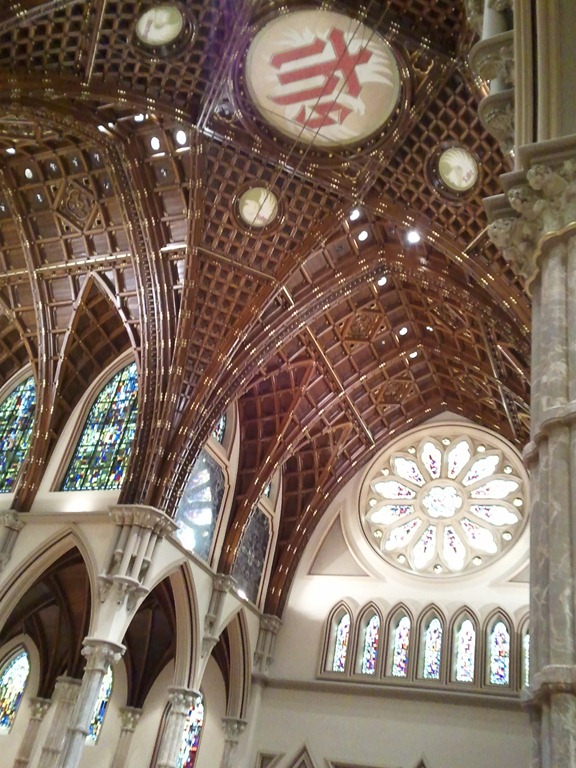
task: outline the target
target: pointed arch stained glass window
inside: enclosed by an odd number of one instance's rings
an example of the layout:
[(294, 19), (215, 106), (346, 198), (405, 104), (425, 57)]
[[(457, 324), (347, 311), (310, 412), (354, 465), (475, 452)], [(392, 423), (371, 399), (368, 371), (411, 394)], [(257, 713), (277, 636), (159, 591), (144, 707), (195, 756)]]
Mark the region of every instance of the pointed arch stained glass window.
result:
[(507, 627), (503, 620), (499, 620), (494, 624), (489, 637), (489, 665), (490, 683), (498, 685), (509, 685), (510, 644), (510, 635)]
[(392, 676), (399, 677), (406, 677), (408, 672), (409, 646), (411, 626), (410, 620), (407, 616), (403, 616), (398, 623), (393, 633), (392, 649), (392, 663), (391, 670)]
[(364, 638), (364, 645), (361, 666), (361, 672), (364, 674), (374, 674), (376, 670), (376, 662), (377, 658), (380, 624), (379, 618), (376, 614), (372, 616), (365, 629)]
[(117, 489), (121, 487), (135, 433), (137, 414), (137, 388), (138, 384), (136, 364), (127, 366), (110, 380), (101, 391), (91, 408), (62, 487), (63, 491), (78, 490), (104, 490)]
[(177, 768), (191, 768), (195, 765), (197, 753), (200, 741), (204, 717), (204, 707), (201, 696), (190, 709), (187, 716), (183, 736), (182, 742), (177, 762)]
[(438, 618), (433, 618), (428, 624), (424, 634), (424, 650), (423, 669), (422, 676), (426, 679), (440, 679), (440, 673), (441, 650), (442, 640), (442, 624)]
[(90, 725), (88, 734), (86, 738), (87, 742), (92, 743), (96, 743), (101, 730), (109, 701), (111, 695), (113, 683), (113, 673), (110, 666), (105, 674), (101, 684), (98, 698)]
[(176, 513), (176, 521), (179, 526), (177, 536), (186, 548), (204, 560), (208, 560), (225, 488), (224, 472), (220, 466), (207, 452), (202, 450), (191, 471)]
[(473, 623), (469, 619), (465, 619), (460, 626), (456, 636), (456, 648), (455, 675), (457, 682), (473, 682), (474, 678), (475, 654), (475, 649), (476, 635)]
[(36, 396), (35, 391), (34, 378), (30, 377), (14, 389), (4, 400), (0, 406), (0, 493), (8, 493), (13, 492), (20, 468), (26, 456), (30, 443), (34, 418)]
[(346, 612), (340, 619), (337, 625), (333, 658), (332, 663), (332, 671), (339, 672), (345, 672), (345, 667), (350, 631), (350, 615)]
[(258, 507), (254, 507), (251, 512), (241, 537), (231, 574), (236, 580), (240, 588), (253, 603), (257, 600), (268, 551), (271, 534), (271, 524), (268, 515)]
[(225, 435), (227, 422), (227, 417), (224, 413), (219, 419), (212, 433), (212, 437), (217, 440), (218, 443), (223, 444), (224, 439)]
[(7, 661), (0, 672), (0, 731), (5, 731), (10, 729), (15, 719), (20, 702), (23, 695), (30, 670), (30, 665), (28, 654), (23, 650)]

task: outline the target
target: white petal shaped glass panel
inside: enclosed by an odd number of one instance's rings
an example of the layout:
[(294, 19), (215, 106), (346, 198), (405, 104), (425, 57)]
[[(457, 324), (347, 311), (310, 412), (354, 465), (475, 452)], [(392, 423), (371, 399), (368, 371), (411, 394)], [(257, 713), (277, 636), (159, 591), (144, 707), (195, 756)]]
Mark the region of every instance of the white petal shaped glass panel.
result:
[(371, 523), (389, 525), (414, 512), (414, 507), (411, 505), (386, 505), (374, 511), (369, 518)]
[(468, 540), (473, 547), (489, 554), (494, 554), (497, 550), (497, 545), (492, 532), (466, 518), (464, 518), (459, 522)]
[(463, 501), (462, 497), (453, 486), (433, 486), (426, 495), (422, 499), (422, 504), (431, 518), (448, 518), (453, 517), (462, 505)]
[(374, 484), (374, 488), (382, 497), (392, 499), (413, 499), (416, 495), (415, 491), (396, 481), (391, 480), (383, 482), (378, 482)]
[(413, 558), (414, 566), (420, 570), (426, 567), (434, 557), (436, 552), (436, 527), (431, 525), (426, 530), (414, 546), (413, 551)]
[(432, 479), (436, 479), (440, 478), (442, 459), (442, 453), (436, 444), (430, 441), (426, 441), (423, 445), (421, 450), (420, 457), (422, 463)]
[(485, 456), (474, 462), (462, 480), (462, 484), (465, 486), (471, 485), (473, 483), (486, 478), (495, 472), (500, 461), (500, 457), (496, 454)]
[(471, 451), (469, 443), (465, 440), (461, 440), (447, 453), (448, 465), (448, 478), (456, 478), (461, 471), (467, 464), (471, 457)]
[(467, 552), (466, 548), (461, 539), (457, 534), (453, 526), (447, 526), (444, 531), (442, 555), (445, 562), (452, 571), (460, 571), (464, 566)]
[(512, 511), (501, 505), (470, 505), (470, 511), (483, 520), (497, 526), (512, 525), (518, 522), (518, 515)]
[(495, 479), (478, 488), (474, 489), (470, 492), (472, 498), (504, 499), (519, 487), (518, 483), (512, 480)]
[(421, 525), (422, 521), (416, 518), (415, 520), (409, 521), (393, 529), (388, 538), (385, 544), (385, 548), (389, 551), (395, 550), (399, 547), (404, 546), (411, 539), (415, 532)]
[(418, 466), (414, 460), (398, 456), (393, 458), (392, 464), (397, 475), (398, 475), (404, 479), (413, 482), (419, 486), (424, 486), (425, 480)]

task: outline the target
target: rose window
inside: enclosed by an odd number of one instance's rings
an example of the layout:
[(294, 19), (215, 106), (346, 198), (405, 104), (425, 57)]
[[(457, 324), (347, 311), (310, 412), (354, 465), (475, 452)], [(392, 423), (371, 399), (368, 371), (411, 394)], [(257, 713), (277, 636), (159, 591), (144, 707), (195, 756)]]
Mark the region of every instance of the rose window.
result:
[(524, 484), (520, 461), (502, 441), (479, 430), (472, 430), (466, 435), (440, 435), (405, 444), (392, 452), (382, 468), (371, 478), (364, 516), (364, 523), (371, 542), (385, 559), (397, 567), (410, 572), (449, 575), (477, 569), (492, 562), (514, 543), (524, 527)]

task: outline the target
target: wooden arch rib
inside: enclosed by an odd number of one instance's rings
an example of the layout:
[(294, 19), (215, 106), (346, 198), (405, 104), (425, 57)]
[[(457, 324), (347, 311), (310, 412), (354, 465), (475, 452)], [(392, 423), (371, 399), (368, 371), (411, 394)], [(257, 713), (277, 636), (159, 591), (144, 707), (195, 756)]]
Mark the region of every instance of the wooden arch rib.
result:
[(74, 303), (73, 313), (61, 344), (61, 351), (54, 378), (45, 388), (51, 405), (49, 422), (47, 426), (46, 439), (42, 439), (36, 434), (21, 476), (15, 499), (16, 509), (28, 510), (37, 491), (43, 470), (70, 415), (86, 391), (99, 375), (121, 354), (131, 347), (131, 333), (117, 308), (103, 279), (94, 274), (84, 280)]

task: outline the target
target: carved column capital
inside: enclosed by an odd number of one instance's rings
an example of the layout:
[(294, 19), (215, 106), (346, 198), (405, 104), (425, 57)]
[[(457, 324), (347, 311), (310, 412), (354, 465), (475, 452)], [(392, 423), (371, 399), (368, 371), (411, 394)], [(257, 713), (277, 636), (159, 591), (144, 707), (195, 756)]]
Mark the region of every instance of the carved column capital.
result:
[(479, 119), (488, 132), (497, 140), (504, 152), (508, 153), (513, 150), (515, 142), (514, 94), (514, 89), (508, 89), (491, 94), (480, 102), (478, 110)]
[(495, 219), (488, 227), (488, 235), (517, 272), (531, 282), (539, 271), (538, 261), (545, 246), (559, 237), (576, 234), (576, 160), (568, 159), (556, 165), (534, 164), (525, 174), (525, 183), (519, 183), (507, 190), (508, 210), (499, 212), (508, 214)]
[(81, 654), (87, 658), (86, 666), (86, 670), (98, 670), (105, 673), (109, 666), (120, 660), (125, 650), (125, 646), (110, 641), (97, 638), (85, 638), (84, 645)]
[(223, 717), (222, 722), (224, 726), (225, 738), (226, 741), (232, 744), (236, 744), (247, 726), (247, 721), (241, 718)]
[(39, 697), (31, 698), (29, 703), (31, 712), (30, 713), (30, 718), (36, 720), (42, 721), (51, 704), (51, 700)]
[(201, 697), (201, 693), (197, 690), (175, 687), (170, 687), (168, 690), (168, 700), (171, 706), (172, 711), (182, 714), (187, 715), (190, 709), (197, 701)]
[(470, 53), (470, 64), (473, 70), (485, 81), (489, 81), (499, 78), (508, 86), (514, 86), (514, 64), (513, 41), (513, 31), (508, 31), (480, 41), (474, 45)]
[(178, 526), (176, 522), (162, 511), (151, 506), (136, 504), (126, 504), (110, 507), (109, 514), (117, 525), (130, 525), (154, 531), (159, 536), (163, 538), (177, 530)]
[(142, 709), (131, 707), (120, 707), (121, 725), (122, 731), (132, 732), (135, 730), (142, 713)]

